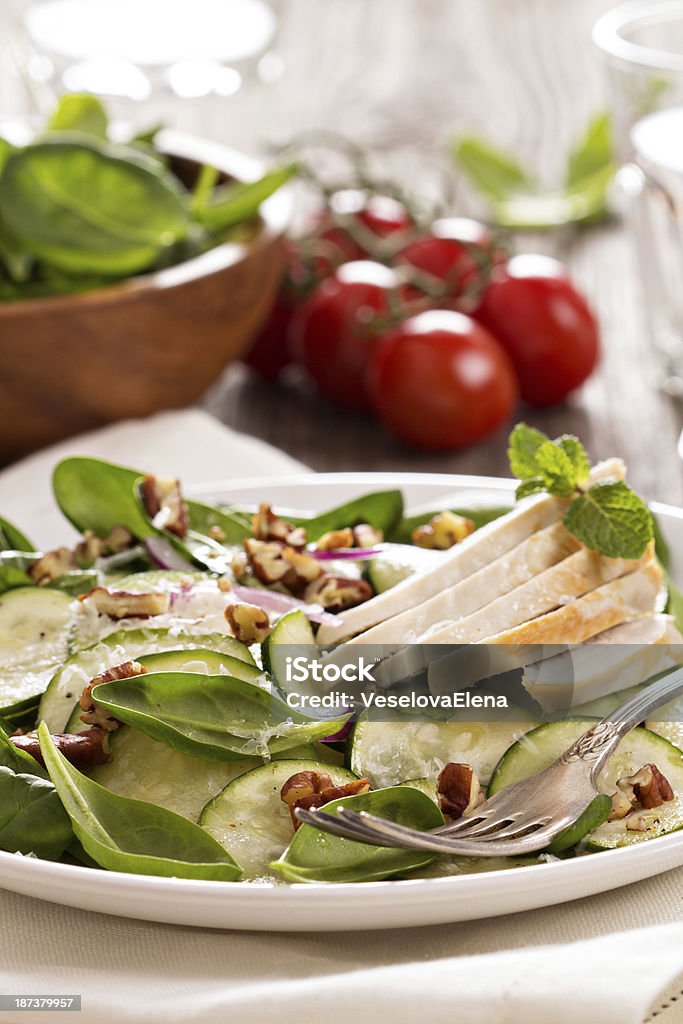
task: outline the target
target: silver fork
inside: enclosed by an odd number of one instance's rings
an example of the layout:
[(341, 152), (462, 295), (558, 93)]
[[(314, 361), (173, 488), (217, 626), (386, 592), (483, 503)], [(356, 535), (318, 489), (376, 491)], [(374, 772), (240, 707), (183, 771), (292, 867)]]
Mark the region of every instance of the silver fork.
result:
[(383, 819), (364, 811), (358, 812), (340, 806), (334, 815), (322, 809), (296, 809), (296, 815), (300, 821), (337, 836), (373, 845), (473, 856), (509, 856), (541, 850), (579, 818), (597, 794), (596, 780), (603, 767), (623, 737), (653, 712), (683, 692), (683, 668), (679, 668), (649, 686), (585, 732), (548, 768), (499, 792), (479, 806), (468, 816), (426, 832)]

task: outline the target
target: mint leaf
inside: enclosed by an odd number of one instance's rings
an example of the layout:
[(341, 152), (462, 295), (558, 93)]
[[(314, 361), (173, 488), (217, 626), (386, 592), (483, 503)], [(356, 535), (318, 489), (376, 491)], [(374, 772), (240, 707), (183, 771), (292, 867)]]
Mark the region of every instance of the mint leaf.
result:
[(534, 480), (533, 488), (523, 488), (521, 494), (525, 495), (544, 489), (557, 496), (570, 497), (579, 483), (586, 479), (589, 469), (588, 457), (580, 441), (568, 434), (552, 442), (543, 432), (520, 422), (510, 434), (508, 454), (512, 471), (522, 481)]
[(576, 473), (572, 460), (565, 450), (557, 443), (552, 441), (547, 441), (536, 451), (536, 462), (549, 493), (561, 497), (570, 497), (574, 492), (576, 485)]
[(476, 136), (461, 136), (453, 141), (452, 154), (455, 162), (478, 190), (493, 200), (504, 200), (517, 193), (533, 192), (536, 187), (532, 178), (514, 157)]
[(543, 432), (529, 426), (521, 421), (513, 429), (509, 437), (508, 454), (511, 470), (516, 477), (522, 480), (539, 475), (539, 468), (535, 458), (540, 447), (550, 440)]
[(575, 478), (575, 484), (582, 484), (588, 479), (590, 470), (590, 462), (588, 456), (584, 447), (580, 440), (573, 435), (564, 435), (555, 441), (567, 455), (572, 465)]
[(588, 547), (608, 557), (634, 559), (641, 557), (653, 535), (651, 514), (642, 500), (622, 481), (606, 480), (593, 485), (573, 502), (565, 514), (563, 522), (567, 529)]
[(542, 477), (531, 477), (522, 481), (518, 486), (515, 493), (516, 500), (519, 500), (527, 496), (546, 490), (545, 482)]
[(586, 132), (569, 154), (565, 184), (569, 191), (608, 166), (613, 167), (615, 161), (611, 118), (609, 113), (602, 112), (592, 118), (587, 127)]

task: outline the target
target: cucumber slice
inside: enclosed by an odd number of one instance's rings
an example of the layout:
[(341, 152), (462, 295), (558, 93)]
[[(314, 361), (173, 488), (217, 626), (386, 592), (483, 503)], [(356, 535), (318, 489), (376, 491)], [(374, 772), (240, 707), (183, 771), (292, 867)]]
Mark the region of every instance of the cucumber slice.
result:
[(53, 733), (63, 731), (76, 702), (83, 689), (93, 677), (106, 669), (141, 656), (167, 650), (206, 648), (229, 655), (253, 665), (253, 658), (247, 647), (235, 638), (219, 633), (198, 634), (185, 633), (164, 628), (118, 630), (90, 647), (72, 656), (52, 677), (40, 703), (39, 716)]
[[(111, 761), (91, 769), (90, 777), (105, 788), (122, 796), (138, 799), (164, 807), (197, 822), (205, 806), (234, 779), (261, 764), (260, 759), (252, 758), (230, 762), (210, 761), (185, 754), (147, 736), (131, 726), (124, 726), (113, 734), (110, 740)], [(296, 749), (296, 757), (315, 758), (315, 750), (311, 745)]]
[[(186, 633), (195, 632), (207, 633), (228, 631), (224, 616), (227, 597), (219, 590), (216, 578), (204, 573), (164, 570), (150, 570), (122, 577), (111, 584), (112, 589), (134, 592), (168, 592), (172, 594), (173, 605), (168, 612), (154, 617), (154, 628), (165, 628)], [(108, 635), (112, 630), (139, 629), (141, 625), (141, 617), (130, 617), (114, 621), (106, 616), (98, 615), (89, 600), (79, 603), (72, 627), (69, 653), (73, 654), (94, 644)], [(190, 580), (191, 586), (182, 587), (181, 582)]]
[(544, 854), (534, 856), (527, 855), (516, 857), (466, 857), (462, 856), (438, 857), (431, 864), (406, 874), (406, 878), (429, 878), (450, 877), (455, 875), (485, 873), (536, 865), (548, 862), (558, 858)]
[[(629, 827), (628, 817), (614, 822), (605, 822), (596, 828), (587, 820), (593, 804), (571, 829), (576, 829), (581, 821), (584, 829), (583, 845), (594, 850), (630, 845), (683, 828), (683, 753), (666, 739), (640, 726), (623, 739), (599, 776), (598, 791), (610, 797), (616, 790), (617, 779), (634, 774), (646, 763), (655, 764), (671, 783), (675, 799), (649, 811), (635, 812), (644, 823), (644, 829), (636, 831)], [(518, 740), (504, 755), (495, 770), (488, 791), (489, 796), (503, 788), (546, 768), (597, 719), (573, 718), (557, 722), (544, 724)]]
[(170, 592), (177, 591), (183, 583), (191, 582), (195, 584), (212, 579), (206, 572), (186, 570), (157, 570), (153, 569), (124, 576), (116, 580), (115, 589), (136, 593), (155, 592)]
[(435, 778), (447, 762), (462, 762), (472, 765), (483, 785), (487, 783), (502, 754), (518, 738), (536, 725), (533, 721), (524, 722), (524, 711), (511, 707), (507, 710), (517, 720), (480, 723), (474, 722), (397, 721), (391, 722), (360, 719), (354, 728), (350, 743), (349, 763), (353, 772), (369, 779), (374, 788), (382, 788), (399, 784), (415, 778)]
[(606, 717), (643, 689), (644, 684), (639, 684), (628, 688), (596, 698), (572, 708), (572, 717), (594, 717), (601, 718)]
[(650, 810), (636, 811), (633, 815), (617, 821), (606, 822), (586, 837), (585, 844), (587, 849), (598, 850), (635, 845), (643, 841), (673, 832), (683, 828), (683, 751), (663, 737), (641, 726), (625, 737), (599, 777), (598, 786), (601, 791), (610, 794), (615, 791), (617, 779), (634, 773), (646, 763), (651, 763), (657, 766), (670, 783), (674, 793), (674, 799)]
[(646, 727), (652, 731), (662, 736), (679, 748), (683, 749), (683, 697), (679, 697), (655, 712), (653, 716), (645, 722)]
[(0, 714), (14, 711), (21, 705), (43, 693), (54, 670), (67, 656), (69, 628), (72, 615), (72, 600), (69, 595), (49, 588), (21, 587), (0, 595)]
[[(189, 649), (175, 649), (142, 656), (135, 659), (150, 672), (167, 672), (178, 671), (210, 675), (223, 673), (258, 685), (266, 680), (265, 673), (256, 666), (242, 661), (232, 656), (203, 648)], [(81, 708), (76, 702), (67, 723), (65, 732), (80, 732), (90, 727), (81, 722)]]
[(336, 785), (342, 785), (356, 778), (349, 770), (317, 761), (287, 758), (282, 760), (270, 762), (241, 775), (232, 782), (203, 809), (199, 822), (242, 866), (244, 879), (273, 881), (277, 877), (269, 867), (270, 863), (279, 858), (291, 841), (294, 831), (289, 810), (280, 797), (281, 788), (288, 779), (297, 772), (307, 770), (326, 772)]
[(442, 559), (445, 552), (430, 550), (407, 544), (385, 544), (382, 549), (382, 553), (368, 563), (367, 572), (367, 578), (377, 595), (391, 588), (409, 576), (417, 573), (429, 571)]
[[(289, 678), (289, 666), (294, 664), (294, 660), (300, 658), (308, 662), (318, 657), (319, 649), (315, 641), (312, 625), (302, 610), (293, 610), (282, 617), (262, 646), (262, 656), (264, 668), (271, 676), (278, 691), (284, 699), (291, 693), (310, 695), (320, 695), (322, 691), (320, 684), (312, 680), (294, 681)], [(312, 709), (306, 708), (307, 714), (313, 714)]]

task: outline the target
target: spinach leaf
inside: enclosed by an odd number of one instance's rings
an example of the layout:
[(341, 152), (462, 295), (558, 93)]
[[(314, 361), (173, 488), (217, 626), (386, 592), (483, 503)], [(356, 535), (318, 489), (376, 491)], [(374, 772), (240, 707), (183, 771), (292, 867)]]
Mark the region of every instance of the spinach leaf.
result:
[(33, 728), (35, 724), (40, 700), (40, 694), (28, 697), (6, 706), (0, 712), (2, 717), (0, 723), (3, 729), (9, 729), (13, 731), (17, 728), (28, 730)]
[(243, 539), (251, 535), (251, 526), (248, 518), (227, 510), (221, 509), (215, 506), (192, 500), (186, 502), (188, 510), (190, 529), (201, 535), (210, 536), (211, 528), (218, 528), (222, 533), (221, 543), (227, 545), (241, 544)]
[(34, 775), (40, 778), (48, 779), (48, 775), (44, 768), (26, 751), (16, 747), (11, 742), (9, 736), (4, 727), (0, 726), (0, 766), (10, 769), (16, 773), (28, 775)]
[(610, 166), (614, 171), (614, 147), (611, 116), (606, 112), (601, 112), (589, 122), (585, 134), (577, 143), (569, 155), (565, 182), (568, 189), (580, 187), (588, 180)]
[(453, 141), (451, 151), (453, 159), (472, 184), (488, 201), (494, 221), (502, 227), (513, 229), (543, 230), (597, 219), (607, 213), (607, 193), (616, 169), (610, 115), (601, 112), (590, 121), (584, 134), (569, 153), (563, 187), (545, 192), (539, 188), (533, 175), (512, 156), (477, 136), (464, 136)]
[(0, 551), (5, 550), (10, 550), (28, 552), (32, 552), (36, 550), (30, 540), (14, 525), (4, 518), (0, 517)]
[(151, 267), (164, 252), (188, 234), (189, 216), (179, 181), (142, 153), (83, 136), (75, 137), (59, 132), (9, 155), (0, 180), (0, 218), (29, 252), (56, 268), (78, 274), (100, 273), (116, 277), (135, 274)]
[(11, 153), (13, 152), (14, 148), (8, 140), (1, 136), (0, 137), (0, 174), (1, 174), (5, 164)]
[(533, 193), (537, 185), (527, 170), (523, 168), (515, 158), (476, 136), (463, 136), (453, 141), (452, 154), (455, 161), (477, 188), (492, 201), (503, 201), (512, 194)]
[(68, 457), (57, 464), (53, 473), (52, 484), (55, 498), (62, 512), (79, 531), (92, 530), (99, 536), (105, 537), (115, 525), (125, 525), (139, 541), (160, 533), (152, 525), (143, 510), (136, 491), (136, 486), (142, 474), (135, 470), (95, 458), (83, 457)]
[[(416, 514), (402, 518), (397, 526), (388, 539), (393, 542), (409, 544), (412, 542), (412, 533), (417, 527), (427, 524), (441, 509)], [(511, 511), (511, 506), (494, 506), (479, 508), (459, 508), (450, 510), (455, 514), (472, 520), (478, 529)]]
[(315, 541), (327, 532), (364, 523), (368, 523), (388, 536), (401, 518), (403, 510), (403, 496), (400, 490), (387, 490), (364, 495), (313, 517), (286, 517), (296, 525), (302, 525), (306, 528), (308, 540)]
[[(270, 865), (291, 882), (359, 882), (377, 880), (416, 869), (432, 862), (436, 855), (425, 851), (415, 851), (368, 845), (330, 835), (308, 825), (302, 825), (281, 858)], [(356, 811), (367, 811), (390, 821), (420, 829), (425, 831), (442, 825), (445, 820), (436, 804), (425, 794), (408, 786), (398, 786), (332, 801), (324, 809), (332, 814), (339, 807), (348, 807)]]
[[(125, 525), (138, 540), (159, 536), (165, 536), (173, 547), (190, 560), (208, 570), (223, 571), (219, 557), (226, 554), (223, 544), (239, 544), (249, 532), (241, 518), (210, 505), (193, 501), (187, 501), (191, 532), (182, 540), (155, 527), (144, 509), (138, 493), (138, 483), (144, 475), (141, 471), (89, 457), (69, 457), (59, 462), (53, 473), (53, 491), (60, 509), (78, 530), (92, 529), (98, 536), (104, 536), (117, 524)], [(226, 539), (219, 543), (210, 537), (211, 527), (220, 527)]]
[(191, 210), (198, 222), (210, 231), (218, 232), (256, 216), (260, 205), (296, 174), (296, 165), (290, 164), (270, 170), (259, 181), (246, 183), (236, 182), (219, 186), (211, 191), (202, 186), (195, 193), (191, 201)]
[(665, 537), (657, 516), (651, 512), (655, 550), (655, 554), (663, 569), (668, 570), (671, 564), (671, 553), (669, 545)]
[(33, 586), (33, 581), (23, 569), (11, 564), (5, 564), (0, 559), (0, 594), (13, 589), (29, 586)]
[(22, 557), (22, 553), (32, 553), (34, 549), (32, 543), (21, 531), (8, 521), (0, 517), (0, 594), (12, 589), (25, 586), (33, 586), (33, 582), (27, 572), (27, 564), (29, 559)]
[(679, 631), (683, 631), (683, 593), (667, 574), (666, 578), (667, 590), (667, 600), (665, 608), (665, 612), (673, 617), (675, 625)]
[(3, 266), (10, 280), (7, 283), (3, 282), (4, 288), (13, 288), (20, 296), (24, 290), (19, 286), (25, 285), (31, 277), (35, 266), (35, 260), (7, 224), (0, 221), (0, 266)]
[(102, 684), (93, 689), (93, 698), (97, 704), (111, 712), (118, 720), (134, 726), (147, 735), (185, 753), (211, 760), (232, 760), (257, 754), (266, 757), (301, 744), (319, 740), (340, 730), (347, 719), (310, 719), (295, 711), (263, 687), (226, 675), (206, 675), (198, 683), (197, 674), (178, 672), (158, 672)]
[(45, 723), (41, 723), (39, 730), (41, 750), (52, 781), (70, 819), (75, 834), (86, 853), (99, 865), (110, 870), (149, 875), (231, 881), (237, 879), (242, 871), (226, 851), (201, 827), (169, 810), (148, 803), (119, 796), (103, 788), (75, 769), (55, 747)]
[(51, 782), (30, 774), (20, 774), (0, 764), (0, 848), (8, 851), (34, 855), (47, 859), (58, 859), (72, 840), (72, 830), (70, 821)]
[(107, 139), (108, 119), (104, 106), (98, 98), (90, 94), (82, 93), (80, 94), (66, 94), (59, 99), (57, 106), (47, 124), (48, 131), (77, 131), (103, 140)]

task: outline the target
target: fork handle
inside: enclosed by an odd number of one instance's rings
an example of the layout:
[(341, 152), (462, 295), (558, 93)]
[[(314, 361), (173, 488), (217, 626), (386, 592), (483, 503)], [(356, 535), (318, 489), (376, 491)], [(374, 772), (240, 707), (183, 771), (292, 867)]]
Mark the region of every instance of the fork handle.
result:
[(653, 712), (683, 692), (683, 668), (679, 668), (653, 683), (600, 721), (575, 741), (559, 759), (564, 764), (581, 761), (591, 766), (591, 780), (595, 780), (623, 737)]

